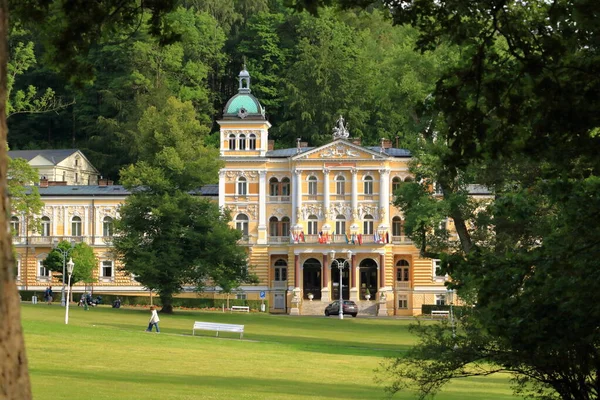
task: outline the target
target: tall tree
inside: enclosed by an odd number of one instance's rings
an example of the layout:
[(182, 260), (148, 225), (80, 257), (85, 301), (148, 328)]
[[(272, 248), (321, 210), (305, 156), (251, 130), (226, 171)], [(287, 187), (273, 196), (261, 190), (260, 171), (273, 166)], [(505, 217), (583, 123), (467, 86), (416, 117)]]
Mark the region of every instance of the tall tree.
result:
[(160, 111), (152, 106), (146, 110), (134, 135), (134, 150), (139, 161), (122, 171), (123, 184), (133, 192), (119, 212), (121, 216), (116, 225), (118, 234), (114, 239), (114, 247), (123, 260), (125, 270), (135, 275), (137, 281), (160, 294), (162, 305), (161, 312), (172, 313), (172, 297), (181, 291), (184, 284), (194, 284), (200, 291), (208, 282), (227, 285), (254, 280), (248, 268), (246, 251), (235, 243), (241, 238), (241, 233), (229, 226), (229, 216), (221, 211), (215, 203), (199, 196), (198, 190), (203, 184), (215, 181), (220, 165), (217, 150), (207, 148), (203, 142), (209, 130), (198, 122), (192, 105), (170, 97)]
[[(445, 40), (460, 46), (460, 59), (438, 81), (430, 103), (435, 116), (423, 133), (423, 150), (419, 158), (422, 182), (439, 188), (441, 205), (435, 206), (427, 191), (412, 184), (401, 190), (399, 201), (424, 252), (442, 254), (444, 270), (452, 276), (451, 288), (455, 288), (470, 310), (460, 318), (460, 328), (453, 333), (446, 326), (416, 328), (423, 341), (405, 357), (386, 364), (392, 378), (389, 389), (393, 392), (415, 385), (420, 399), (436, 393), (449, 379), (505, 371), (513, 373), (516, 392), (540, 399), (598, 399), (600, 393), (600, 349), (598, 293), (586, 276), (598, 263), (589, 256), (598, 252), (597, 227), (588, 223), (600, 212), (598, 189), (600, 166), (596, 154), (600, 145), (598, 103), (600, 90), (598, 40), (600, 6), (594, 1), (485, 1), (383, 1), (393, 12), (396, 23), (409, 23), (420, 29), (419, 48), (427, 51)], [(465, 201), (469, 183), (484, 184), (494, 196), (491, 203), (477, 208)], [(432, 230), (436, 218), (450, 217), (460, 240), (456, 247)], [(417, 210), (426, 210), (426, 219), (418, 219)], [(309, 8), (324, 2), (307, 1)], [(343, 3), (372, 3), (348, 0)]]
[[(53, 28), (56, 34), (51, 38), (56, 50), (53, 61), (67, 73), (90, 72), (80, 62), (78, 55), (86, 52), (104, 30), (109, 30), (118, 26), (126, 27), (139, 26), (137, 17), (142, 10), (137, 1), (125, 1), (103, 0), (92, 3), (84, 2), (37, 1), (33, 0), (18, 1), (0, 0), (0, 143), (0, 210), (0, 225), (5, 228), (0, 230), (0, 315), (4, 316), (0, 329), (0, 399), (31, 399), (31, 392), (27, 361), (20, 320), (20, 309), (14, 273), (15, 260), (12, 249), (11, 235), (8, 229), (8, 217), (12, 211), (8, 196), (8, 162), (6, 147), (8, 130), (6, 121), (7, 113), (7, 76), (9, 53), (8, 43), (9, 25), (9, 7), (23, 21), (32, 21)], [(144, 2), (152, 17), (148, 28), (155, 34), (167, 33), (161, 19), (165, 12), (172, 10), (175, 1), (155, 1)]]

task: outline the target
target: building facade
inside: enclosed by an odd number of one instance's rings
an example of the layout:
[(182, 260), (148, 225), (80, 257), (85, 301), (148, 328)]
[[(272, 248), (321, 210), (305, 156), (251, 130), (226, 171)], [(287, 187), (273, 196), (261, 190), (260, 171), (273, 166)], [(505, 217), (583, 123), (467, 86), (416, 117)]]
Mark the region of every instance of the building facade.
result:
[(55, 150), (19, 150), (9, 151), (8, 155), (11, 159), (20, 158), (26, 159), (30, 166), (37, 170), (40, 180), (59, 182), (65, 185), (94, 185), (98, 184), (100, 174), (97, 169), (93, 166), (81, 151), (76, 149), (57, 149)]
[(420, 257), (418, 250), (404, 234), (402, 211), (393, 206), (393, 194), (400, 184), (413, 179), (408, 168), (411, 156), (408, 151), (391, 147), (389, 141), (383, 141), (380, 147), (362, 147), (359, 141), (351, 139), (343, 117), (339, 117), (328, 144), (313, 149), (299, 142), (296, 148), (274, 150), (268, 135), (270, 126), (260, 102), (251, 94), (249, 73), (244, 69), (240, 74), (238, 93), (228, 101), (220, 122), (220, 154), (225, 163), (219, 177), (219, 205), (231, 210), (234, 226), (243, 232), (243, 245), (247, 246), (251, 266), (255, 266), (263, 286), (259, 288), (269, 294), (271, 312), (298, 314), (322, 314), (326, 304), (341, 297), (358, 302), (362, 313), (377, 315), (419, 315), (423, 304), (444, 304), (448, 295), (444, 284), (446, 277), (436, 274), (438, 261)]
[[(320, 316), (328, 303), (341, 298), (357, 302), (362, 315), (420, 315), (422, 304), (446, 304), (450, 296), (444, 284), (447, 278), (438, 273), (439, 261), (421, 257), (418, 250), (404, 232), (402, 211), (393, 205), (393, 192), (403, 183), (413, 179), (409, 171), (410, 152), (392, 147), (390, 141), (382, 141), (381, 146), (366, 147), (351, 138), (343, 117), (339, 117), (331, 136), (331, 142), (319, 147), (308, 147), (299, 141), (296, 148), (274, 150), (269, 135), (270, 126), (260, 102), (251, 94), (249, 73), (245, 69), (240, 73), (238, 93), (229, 100), (220, 121), (220, 154), (225, 166), (220, 171), (218, 185), (206, 185), (200, 192), (231, 211), (233, 227), (243, 232), (240, 245), (247, 248), (249, 263), (260, 280), (260, 284), (241, 286), (239, 298), (268, 300), (269, 312)], [(61, 284), (40, 263), (59, 240), (84, 241), (93, 247), (99, 260), (94, 287), (95, 292), (139, 293), (145, 290), (135, 279), (123, 272), (111, 249), (112, 223), (118, 216), (118, 208), (130, 194), (120, 186), (112, 186), (102, 179), (100, 185), (78, 186), (40, 186), (44, 206), (41, 232), (31, 234), (17, 215), (12, 220), (17, 250), (17, 283), (20, 290), (41, 290), (49, 284)], [(203, 295), (217, 297), (218, 287)], [(90, 290), (84, 284), (75, 286), (75, 291)]]

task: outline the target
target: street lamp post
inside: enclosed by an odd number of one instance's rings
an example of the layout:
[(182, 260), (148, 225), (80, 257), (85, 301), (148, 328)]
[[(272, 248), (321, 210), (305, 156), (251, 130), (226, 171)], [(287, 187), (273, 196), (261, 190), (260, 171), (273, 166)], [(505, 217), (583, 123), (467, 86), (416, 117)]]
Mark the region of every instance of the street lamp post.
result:
[(68, 276), (68, 287), (67, 285), (68, 290), (67, 295), (67, 299), (65, 313), (65, 324), (68, 324), (69, 314), (69, 306), (70, 290), (70, 286), (71, 278), (73, 271), (74, 267), (74, 263), (70, 257), (68, 264), (67, 262)]
[(71, 247), (69, 249), (65, 250), (61, 249), (58, 245), (58, 241), (54, 241), (54, 250), (58, 251), (62, 256), (63, 260), (62, 280), (61, 299), (61, 306), (65, 306), (66, 305), (65, 296), (65, 278), (66, 258), (71, 250), (73, 246), (73, 242), (70, 242)]
[(347, 251), (347, 259), (341, 262), (335, 258), (335, 254), (336, 254), (335, 250), (331, 250), (330, 252), (332, 263), (335, 263), (335, 265), (339, 270), (339, 276), (340, 274), (339, 281), (340, 279), (339, 286), (339, 309), (338, 316), (339, 314), (339, 319), (343, 319), (343, 294), (342, 290), (343, 286), (343, 269), (347, 261), (351, 259), (352, 255), (352, 251)]
[(455, 339), (456, 334), (455, 333), (455, 327), (453, 311), (454, 294), (454, 290), (453, 289), (449, 289), (448, 291), (450, 307), (450, 316), (449, 314), (451, 324), (452, 334), (453, 339)]

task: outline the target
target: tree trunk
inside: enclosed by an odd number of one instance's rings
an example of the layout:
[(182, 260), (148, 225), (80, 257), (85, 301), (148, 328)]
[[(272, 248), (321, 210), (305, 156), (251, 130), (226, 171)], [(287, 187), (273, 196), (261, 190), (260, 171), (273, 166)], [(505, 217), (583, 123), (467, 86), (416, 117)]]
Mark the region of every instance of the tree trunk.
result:
[(7, 190), (7, 131), (6, 112), (8, 45), (7, 41), (8, 33), (8, 0), (0, 0), (0, 203), (1, 207), (0, 214), (0, 400), (18, 399), (23, 400), (31, 399), (31, 391), (25, 347), (20, 319), (20, 303), (14, 275), (15, 260), (13, 256), (11, 236), (7, 220), (11, 214), (10, 205)]
[(173, 312), (173, 308), (172, 303), (173, 295), (170, 293), (160, 293), (161, 303), (162, 301), (162, 307), (160, 311), (161, 313), (172, 314)]

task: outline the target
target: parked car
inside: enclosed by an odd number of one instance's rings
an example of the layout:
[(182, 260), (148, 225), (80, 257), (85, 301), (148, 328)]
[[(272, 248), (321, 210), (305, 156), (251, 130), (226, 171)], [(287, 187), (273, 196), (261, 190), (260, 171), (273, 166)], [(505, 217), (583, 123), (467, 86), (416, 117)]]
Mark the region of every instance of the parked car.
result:
[[(351, 317), (356, 317), (358, 312), (358, 307), (354, 301), (344, 300), (343, 303), (343, 314), (348, 314), (353, 316)], [(325, 316), (334, 315), (339, 315), (339, 301), (335, 301), (327, 305), (324, 312)]]

